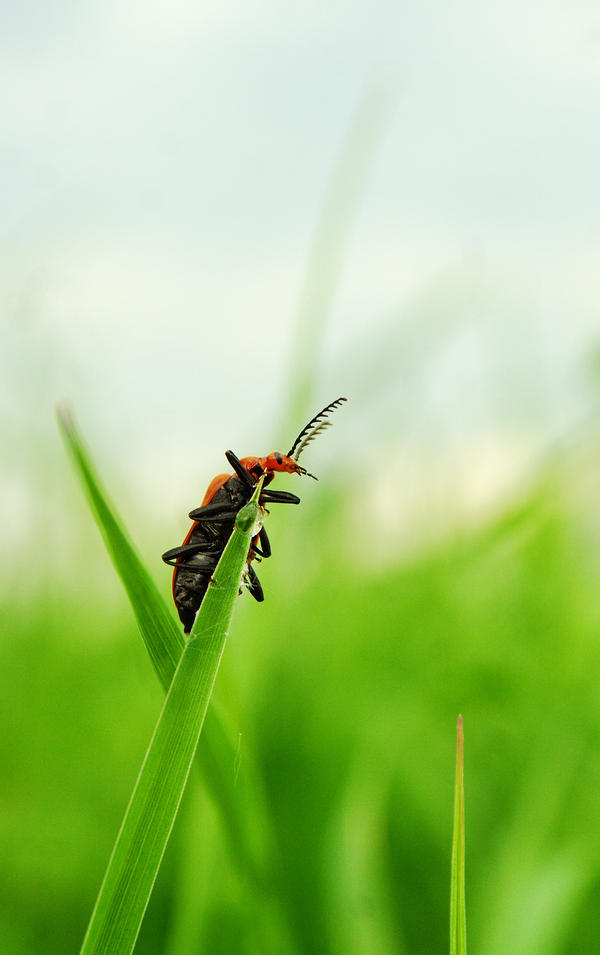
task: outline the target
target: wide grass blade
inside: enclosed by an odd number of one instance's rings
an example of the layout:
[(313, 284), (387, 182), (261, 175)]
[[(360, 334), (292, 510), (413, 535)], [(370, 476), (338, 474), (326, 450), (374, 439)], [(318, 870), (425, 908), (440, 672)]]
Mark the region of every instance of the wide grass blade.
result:
[(459, 714), (457, 729), (457, 748), (454, 811), (454, 821), (451, 872), (450, 940), (450, 955), (466, 955), (466, 916), (465, 893), (465, 835), (464, 812), (464, 745), (462, 716)]
[(61, 431), (74, 461), (96, 521), (110, 556), (127, 592), (149, 655), (164, 688), (168, 690), (185, 644), (184, 637), (167, 608), (150, 575), (142, 563), (101, 487), (69, 410), (61, 405), (58, 409), (58, 419)]
[(251, 502), (239, 512), (233, 533), (220, 560), (177, 668), (147, 752), (106, 872), (81, 951), (81, 955), (128, 955), (133, 949), (186, 784), (217, 674), (252, 534), (259, 512), (258, 503), (259, 484)]

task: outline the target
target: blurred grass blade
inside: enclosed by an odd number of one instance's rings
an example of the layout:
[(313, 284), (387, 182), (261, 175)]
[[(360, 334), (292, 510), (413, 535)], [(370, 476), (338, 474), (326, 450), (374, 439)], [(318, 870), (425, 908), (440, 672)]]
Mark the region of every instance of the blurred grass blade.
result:
[(111, 558), (127, 592), (149, 655), (164, 688), (168, 689), (185, 644), (183, 635), (168, 610), (151, 577), (136, 553), (99, 484), (88, 456), (68, 409), (61, 405), (58, 409), (58, 421), (68, 448), (71, 453), (84, 486), (87, 497)]
[(259, 512), (257, 504), (260, 482), (251, 502), (239, 512), (234, 530), (220, 560), (177, 668), (151, 740), (110, 860), (81, 950), (81, 955), (128, 955), (133, 949), (186, 784), (223, 652), (241, 576), (247, 556), (252, 532)]
[[(323, 341), (325, 323), (329, 316), (345, 258), (346, 249), (377, 151), (390, 118), (396, 92), (385, 79), (373, 79), (365, 85), (353, 110), (340, 143), (313, 233), (296, 318), (296, 326), (291, 352), (288, 401), (282, 420), (283, 427), (291, 420), (302, 419), (313, 403), (313, 391), (319, 365), (317, 353)], [(290, 436), (286, 433), (281, 436), (283, 442)]]
[(457, 746), (453, 838), (451, 872), (450, 940), (450, 955), (466, 955), (466, 916), (465, 893), (465, 836), (464, 813), (464, 748), (462, 715), (459, 715), (457, 729)]

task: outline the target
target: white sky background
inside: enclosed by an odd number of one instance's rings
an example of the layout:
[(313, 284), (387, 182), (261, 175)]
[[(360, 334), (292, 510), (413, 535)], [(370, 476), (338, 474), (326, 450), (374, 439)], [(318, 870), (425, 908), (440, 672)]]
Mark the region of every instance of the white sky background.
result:
[(344, 130), (364, 85), (374, 77), (395, 95), (395, 105), (360, 206), (328, 328), (315, 409), (343, 392), (353, 398), (322, 453), (387, 444), (400, 457), (406, 445), (482, 436), (505, 446), (567, 431), (589, 400), (581, 371), (597, 342), (600, 295), (599, 213), (600, 13), (593, 2), (445, 3), (344, 2), (106, 2), (5, 3), (0, 11), (1, 283), (3, 333), (0, 388), (8, 454), (9, 511), (18, 514), (14, 489), (33, 462), (31, 446), (56, 443), (53, 409), (55, 398), (70, 397), (87, 438), (148, 494), (182, 498), (172, 476), (203, 485), (220, 466), (226, 446), (242, 454), (268, 452), (289, 364), (295, 317), (313, 228)]

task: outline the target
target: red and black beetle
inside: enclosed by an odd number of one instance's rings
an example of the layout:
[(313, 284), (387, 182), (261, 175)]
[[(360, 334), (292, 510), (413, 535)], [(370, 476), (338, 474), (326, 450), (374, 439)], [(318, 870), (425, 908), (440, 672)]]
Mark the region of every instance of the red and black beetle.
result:
[[(231, 451), (226, 451), (226, 457), (235, 474), (218, 474), (211, 482), (206, 492), (201, 506), (191, 511), (189, 516), (194, 522), (182, 544), (164, 553), (161, 559), (174, 567), (172, 587), (174, 600), (186, 634), (191, 631), (195, 618), (219, 559), (232, 532), (238, 511), (248, 503), (261, 476), (265, 476), (258, 503), (263, 507), (271, 503), (300, 503), (300, 498), (288, 492), (267, 490), (276, 472), (298, 473), (316, 478), (297, 463), (297, 459), (309, 442), (331, 424), (326, 418), (347, 399), (340, 397), (328, 405), (310, 420), (300, 433), (286, 456), (276, 451), (264, 457), (248, 456), (240, 459)], [(251, 563), (256, 558), (267, 558), (272, 554), (267, 532), (262, 528), (251, 544), (244, 576), (244, 583), (257, 602), (264, 599), (262, 588)]]

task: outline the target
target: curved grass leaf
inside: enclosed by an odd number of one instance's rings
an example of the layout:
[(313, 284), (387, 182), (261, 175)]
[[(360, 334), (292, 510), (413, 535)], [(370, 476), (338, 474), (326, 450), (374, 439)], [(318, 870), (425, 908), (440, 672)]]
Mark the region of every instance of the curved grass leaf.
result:
[(239, 512), (234, 530), (219, 562), (178, 665), (143, 763), (104, 878), (81, 951), (81, 955), (128, 955), (133, 949), (186, 784), (223, 652), (241, 576), (247, 556), (251, 537), (259, 512), (257, 504), (260, 482), (251, 502)]
[(58, 410), (58, 419), (61, 431), (74, 461), (97, 524), (105, 542), (109, 554), (126, 590), (148, 653), (163, 687), (168, 690), (185, 644), (184, 637), (167, 608), (150, 575), (142, 563), (100, 485), (69, 410), (62, 405)]
[(450, 955), (466, 955), (466, 916), (465, 893), (465, 836), (464, 813), (464, 748), (462, 716), (459, 715), (457, 727), (457, 748), (454, 809), (454, 821), (451, 872), (450, 938)]

